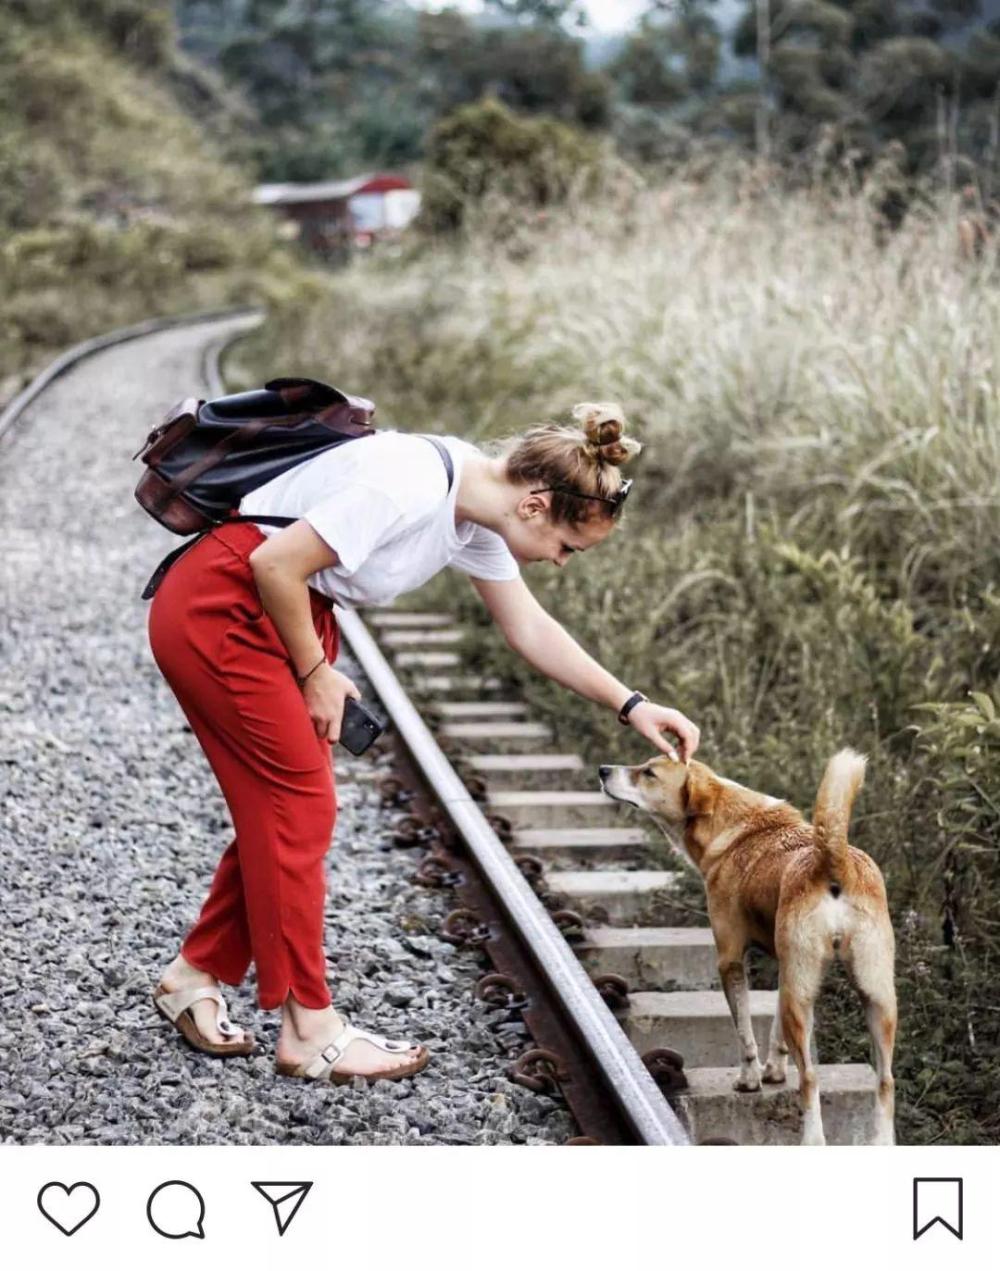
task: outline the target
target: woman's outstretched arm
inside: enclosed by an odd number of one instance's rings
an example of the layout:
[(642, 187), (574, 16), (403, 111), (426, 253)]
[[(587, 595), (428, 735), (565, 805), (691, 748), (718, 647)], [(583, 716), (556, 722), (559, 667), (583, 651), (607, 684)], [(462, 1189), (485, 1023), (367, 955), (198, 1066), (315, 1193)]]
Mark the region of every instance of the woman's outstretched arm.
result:
[[(512, 649), (539, 672), (583, 697), (618, 712), (633, 691), (600, 665), (537, 600), (522, 578), (501, 581), (470, 579)], [(675, 733), (680, 745), (680, 759), (687, 763), (699, 745), (699, 728), (680, 711), (650, 702), (639, 702), (628, 715), (629, 723), (659, 749), (675, 758), (677, 754), (662, 735), (663, 731)]]

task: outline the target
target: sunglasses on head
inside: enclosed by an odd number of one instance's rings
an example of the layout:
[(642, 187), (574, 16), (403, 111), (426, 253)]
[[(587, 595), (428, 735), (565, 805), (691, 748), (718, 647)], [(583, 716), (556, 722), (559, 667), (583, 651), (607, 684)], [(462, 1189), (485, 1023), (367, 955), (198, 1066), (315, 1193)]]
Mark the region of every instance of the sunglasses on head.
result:
[(624, 503), (633, 485), (633, 478), (623, 480), (619, 489), (613, 497), (600, 496), (585, 494), (566, 486), (559, 485), (533, 490), (529, 493), (539, 493), (549, 491), (555, 491), (574, 496), (578, 498), (591, 499), (611, 504), (612, 510), (612, 515), (616, 515)]

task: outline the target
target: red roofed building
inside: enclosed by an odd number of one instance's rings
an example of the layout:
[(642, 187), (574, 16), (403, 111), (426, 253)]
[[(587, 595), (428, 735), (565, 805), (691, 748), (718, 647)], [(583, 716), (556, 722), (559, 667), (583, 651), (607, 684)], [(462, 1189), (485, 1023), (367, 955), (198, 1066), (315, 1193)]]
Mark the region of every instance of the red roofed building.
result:
[(366, 247), (377, 239), (397, 233), (411, 221), (419, 209), (420, 196), (406, 177), (390, 173), (373, 173), (346, 180), (321, 182), (267, 184), (256, 187), (253, 200), (258, 204), (272, 207), (298, 226), (297, 236), (304, 245), (322, 255), (341, 255), (355, 246)]

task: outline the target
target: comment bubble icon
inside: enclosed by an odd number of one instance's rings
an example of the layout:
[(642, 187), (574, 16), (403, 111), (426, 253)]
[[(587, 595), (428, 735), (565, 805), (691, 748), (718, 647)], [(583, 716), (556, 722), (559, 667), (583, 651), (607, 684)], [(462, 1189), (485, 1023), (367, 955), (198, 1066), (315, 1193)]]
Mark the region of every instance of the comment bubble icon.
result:
[(204, 1226), (205, 1208), (204, 1199), (194, 1186), (181, 1180), (169, 1180), (156, 1187), (150, 1195), (147, 1204), (147, 1217), (150, 1224), (157, 1233), (168, 1239), (180, 1239), (191, 1237), (203, 1239), (205, 1235)]

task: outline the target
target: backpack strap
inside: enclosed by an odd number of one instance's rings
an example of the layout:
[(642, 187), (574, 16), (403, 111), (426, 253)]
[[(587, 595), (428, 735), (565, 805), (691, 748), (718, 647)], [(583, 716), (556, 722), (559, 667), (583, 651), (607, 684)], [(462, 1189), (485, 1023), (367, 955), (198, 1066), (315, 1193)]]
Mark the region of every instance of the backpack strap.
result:
[(450, 452), (438, 438), (432, 435), (424, 434), (418, 434), (430, 442), (438, 452), (442, 459), (447, 473), (447, 484), (448, 492), (450, 493), (454, 477), (454, 470), (453, 461)]

